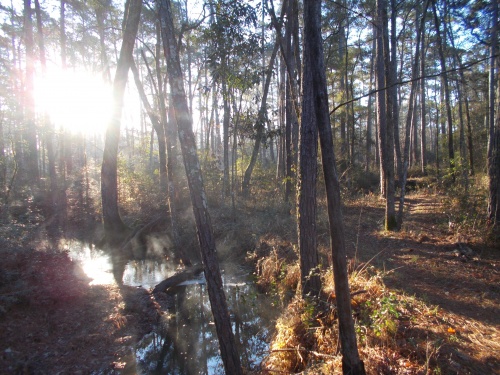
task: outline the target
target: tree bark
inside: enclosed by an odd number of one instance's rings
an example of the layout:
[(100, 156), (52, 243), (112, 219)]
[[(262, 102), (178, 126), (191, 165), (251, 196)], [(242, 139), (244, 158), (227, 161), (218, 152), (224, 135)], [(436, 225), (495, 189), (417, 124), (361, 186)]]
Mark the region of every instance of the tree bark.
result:
[(104, 22), (106, 17), (106, 10), (105, 8), (106, 6), (104, 2), (98, 2), (96, 5), (96, 17), (98, 33), (99, 37), (100, 49), (100, 56), (102, 67), (102, 75), (103, 79), (107, 82), (111, 82), (111, 74), (108, 60), (106, 51), (105, 38), (105, 26)]
[[(368, 110), (367, 118), (366, 141), (366, 159), (365, 172), (368, 172), (372, 163), (372, 149), (373, 141), (372, 137), (373, 119), (373, 95), (369, 95), (368, 99), (367, 112)], [(374, 73), (375, 59), (374, 54), (376, 41), (373, 37), (372, 48), (372, 55), (370, 61), (370, 73), (369, 90), (372, 91), (374, 78)]]
[(301, 290), (303, 295), (319, 296), (321, 288), (321, 282), (318, 267), (317, 237), (316, 228), (316, 209), (317, 205), (316, 197), (318, 132), (316, 110), (313, 76), (314, 61), (311, 59), (316, 58), (313, 43), (317, 41), (312, 28), (319, 27), (314, 24), (314, 14), (308, 14), (308, 18), (304, 15), (305, 28), (304, 41), (304, 59), (302, 97), (302, 114), (300, 130), (297, 199), (298, 209), (297, 213), (299, 250), (300, 254)]
[(123, 39), (113, 85), (113, 94), (114, 102), (112, 116), (107, 128), (106, 133), (101, 172), (101, 188), (103, 215), (103, 223), (106, 235), (111, 235), (127, 230), (127, 228), (122, 219), (119, 212), (118, 205), (117, 168), (118, 149), (124, 93), (127, 81), (128, 72), (133, 58), (133, 50), (138, 29), (142, 5), (142, 0), (126, 0)]
[[(426, 123), (427, 119), (426, 100), (426, 79), (422, 78), (420, 81), (420, 104), (421, 114), (420, 118), (421, 122), (421, 135), (420, 158), (421, 170), (424, 175), (427, 173), (427, 158), (426, 153), (427, 141), (426, 130), (427, 126)], [(425, 77), (425, 30), (422, 30), (421, 43), (420, 73), (421, 77)]]
[[(419, 21), (416, 32), (417, 36), (415, 46), (415, 52), (412, 64), (412, 80), (408, 102), (408, 109), (405, 128), (404, 149), (403, 159), (399, 177), (401, 192), (399, 201), (398, 220), (398, 228), (400, 229), (402, 225), (407, 175), (409, 165), (410, 149), (410, 130), (413, 124), (416, 129), (416, 123), (415, 119), (416, 113), (415, 106), (417, 90), (418, 80), (416, 79), (419, 71), (420, 47), (420, 41), (425, 23), (425, 18), (430, 0), (427, 0)], [(418, 12), (417, 14), (417, 22), (418, 20)]]
[[(49, 199), (52, 211), (57, 213), (57, 206), (58, 202), (57, 195), (57, 177), (55, 163), (55, 155), (53, 141), (54, 130), (47, 113), (43, 113), (42, 118), (42, 124), (45, 134), (45, 139), (48, 157), (48, 168), (50, 184), (50, 188)], [(44, 77), (46, 74), (46, 57), (43, 30), (39, 0), (35, 0), (35, 8), (37, 24), (38, 47), (39, 49), (42, 74)]]
[(391, 114), (390, 118), (392, 119), (394, 147), (396, 168), (398, 175), (400, 174), (403, 168), (400, 143), (399, 138), (399, 114), (398, 91), (398, 86), (393, 84), (397, 79), (397, 34), (396, 11), (397, 5), (395, 0), (390, 0), (391, 15), (390, 20), (391, 24), (390, 37), (390, 44), (391, 48), (390, 53), (391, 54), (390, 61), (390, 81), (386, 82), (392, 86), (388, 90), (388, 94), (390, 98), (391, 106)]
[(309, 42), (305, 47), (307, 51), (307, 58), (310, 63), (305, 65), (304, 69), (311, 69), (303, 74), (311, 80), (312, 88), (311, 92), (314, 96), (312, 102), (316, 124), (319, 133), (326, 189), (333, 265), (334, 271), (335, 290), (337, 298), (337, 308), (339, 319), (339, 329), (342, 357), (343, 374), (365, 374), (364, 364), (359, 357), (352, 315), (346, 259), (345, 239), (341, 206), (339, 181), (337, 176), (332, 134), (329, 115), (328, 98), (321, 32), (321, 0), (312, 0), (304, 3), (304, 39)]
[(185, 92), (178, 48), (176, 43), (172, 18), (170, 0), (161, 0), (160, 5), (160, 13), (162, 37), (166, 41), (164, 51), (167, 61), (167, 70), (171, 92), (172, 103), (174, 107), (183, 157), (197, 230), (205, 272), (208, 292), (215, 323), (223, 363), (227, 374), (243, 374), (231, 326), (227, 303), (223, 288), (221, 275), (217, 258), (214, 236), (207, 205), (207, 201), (196, 147), (196, 140), (192, 128), (192, 121)]
[(390, 63), (388, 57), (388, 29), (387, 4), (385, 0), (377, 0), (376, 35), (376, 60), (377, 94), (377, 121), (379, 129), (379, 141), (381, 172), (381, 191), (386, 200), (385, 221), (385, 230), (393, 230), (397, 228), (397, 223), (395, 214), (394, 179), (394, 136), (393, 132), (394, 128), (391, 121), (392, 117), (390, 103), (391, 90), (383, 90), (390, 85)]
[[(493, 24), (490, 41), (490, 75), (490, 106), (489, 110), (490, 116), (494, 116), (495, 112), (494, 106), (496, 105), (496, 117), (493, 122), (490, 119), (489, 127), (488, 158), (488, 171), (489, 183), (488, 206), (487, 212), (490, 223), (494, 228), (498, 228), (500, 220), (500, 67), (500, 60), (496, 55), (498, 48), (497, 44), (499, 28), (498, 19), (498, 15), (499, 11), (497, 2), (494, 2), (492, 16), (493, 20)], [(494, 85), (495, 87), (495, 77), (496, 75), (497, 86), (496, 101), (495, 101)]]
[(265, 126), (267, 119), (267, 101), (274, 65), (279, 46), (278, 40), (276, 41), (273, 50), (267, 69), (267, 73), (262, 97), (259, 111), (255, 126), (253, 127), (257, 129), (255, 142), (250, 161), (245, 171), (243, 183), (242, 187), (244, 195), (248, 195), (250, 191), (250, 179), (259, 153), (260, 145), (264, 136)]
[(31, 0), (24, 0), (24, 34), (26, 50), (26, 63), (25, 82), (24, 103), (25, 115), (24, 119), (25, 125), (25, 130), (23, 136), (26, 142), (25, 159), (25, 165), (24, 174), (28, 181), (37, 183), (39, 178), (37, 142), (37, 133), (35, 121), (34, 83), (35, 65), (32, 15)]
[(159, 162), (160, 162), (159, 168), (160, 186), (160, 190), (163, 192), (167, 192), (167, 165), (166, 156), (165, 133), (164, 125), (160, 121), (160, 119), (151, 106), (148, 100), (141, 81), (137, 67), (134, 61), (132, 59), (130, 67), (133, 74), (134, 80), (139, 96), (149, 118), (156, 133), (158, 141)]
[[(227, 74), (224, 74), (222, 78), (222, 84), (221, 82), (224, 112), (223, 117), (223, 186), (222, 197), (228, 197), (230, 193), (229, 174), (229, 137), (230, 120), (231, 112), (229, 103), (230, 99), (229, 91), (227, 85)], [(228, 68), (226, 66), (222, 69), (226, 72)], [(224, 56), (224, 61), (226, 58)]]
[(436, 33), (439, 57), (442, 74), (442, 82), (444, 91), (447, 123), (448, 145), (448, 152), (450, 172), (454, 182), (456, 173), (455, 168), (454, 151), (453, 138), (453, 125), (451, 103), (449, 88), (448, 75), (446, 71), (446, 64), (444, 52), (445, 48), (445, 42), (441, 36), (440, 23), (437, 13), (436, 6), (436, 0), (432, 0), (432, 4)]
[[(285, 91), (285, 143), (284, 147), (285, 159), (285, 187), (284, 200), (288, 203), (292, 190), (293, 166), (297, 164), (297, 141), (299, 109), (298, 104), (298, 83), (296, 75), (296, 59), (294, 56), (294, 48), (298, 42), (293, 45), (292, 42), (293, 35), (297, 36), (294, 30), (294, 22), (297, 16), (292, 13), (297, 9), (296, 1), (288, 0), (284, 0), (282, 4), (282, 10), (280, 20), (277, 19), (271, 1), (271, 6), (269, 9), (272, 23), (276, 31), (277, 40), (279, 44), (282, 59), (286, 68)], [(287, 18), (285, 29), (285, 34), (283, 38), (282, 34), (282, 26), (281, 22), (286, 14)]]

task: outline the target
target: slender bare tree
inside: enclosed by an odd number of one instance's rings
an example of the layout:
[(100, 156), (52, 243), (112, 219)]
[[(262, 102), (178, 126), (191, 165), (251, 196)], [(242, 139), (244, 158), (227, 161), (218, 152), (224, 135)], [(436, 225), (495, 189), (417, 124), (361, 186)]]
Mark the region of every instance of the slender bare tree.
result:
[(216, 250), (214, 235), (210, 218), (196, 145), (196, 140), (192, 127), (192, 120), (184, 87), (184, 79), (181, 67), (179, 53), (174, 31), (170, 0), (160, 0), (159, 5), (162, 37), (164, 41), (164, 51), (167, 62), (167, 71), (171, 93), (171, 97), (178, 129), (180, 142), (197, 230), (209, 297), (216, 328), (222, 360), (227, 374), (242, 374), (242, 369), (231, 326), (227, 303), (223, 289), (222, 280)]
[(302, 98), (311, 102), (307, 106), (311, 106), (311, 116), (317, 127), (319, 134), (327, 199), (335, 289), (339, 322), (339, 329), (342, 357), (342, 368), (344, 374), (365, 375), (364, 365), (359, 356), (352, 314), (346, 259), (346, 254), (343, 218), (341, 209), (340, 188), (337, 174), (328, 104), (328, 98), (321, 31), (321, 0), (311, 0), (304, 2), (304, 87), (304, 94), (313, 98)]
[(101, 171), (101, 189), (103, 216), (103, 224), (107, 239), (111, 243), (113, 242), (112, 238), (117, 234), (121, 237), (122, 232), (128, 230), (120, 215), (118, 205), (117, 167), (118, 149), (124, 94), (130, 66), (133, 60), (133, 50), (138, 29), (142, 5), (142, 0), (127, 0), (125, 7), (123, 39), (113, 84), (113, 96), (114, 100), (112, 116), (107, 128), (103, 156), (103, 161)]

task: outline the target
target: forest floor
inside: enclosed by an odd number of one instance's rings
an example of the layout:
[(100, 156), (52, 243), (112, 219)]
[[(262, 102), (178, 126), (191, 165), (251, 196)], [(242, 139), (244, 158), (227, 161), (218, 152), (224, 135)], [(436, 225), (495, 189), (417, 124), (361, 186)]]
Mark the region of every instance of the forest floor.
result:
[[(393, 345), (382, 343), (362, 344), (360, 349), (369, 373), (406, 374), (500, 374), (500, 251), (488, 248), (479, 239), (465, 236), (447, 217), (445, 203), (440, 195), (414, 194), (407, 197), (404, 229), (396, 234), (382, 231), (383, 202), (373, 196), (347, 202), (344, 212), (349, 259), (354, 271), (371, 267), (381, 274), (382, 282), (391, 294), (412, 296), (421, 303), (398, 313)], [(46, 374), (133, 373), (132, 347), (137, 340), (152, 329), (161, 313), (148, 292), (143, 289), (128, 287), (89, 285), (89, 280), (64, 252), (9, 246), (4, 238), (0, 251), (0, 374)], [(274, 226), (291, 222), (266, 213), (269, 226), (261, 219), (259, 231), (246, 222), (248, 233), (258, 237), (251, 241), (247, 239), (243, 250), (251, 252), (252, 243), (259, 249), (266, 240), (271, 250), (279, 236), (293, 237), (294, 228), (287, 227), (280, 233), (265, 233), (265, 229), (272, 231)], [(328, 240), (326, 216), (320, 212), (318, 228), (322, 250), (328, 257)], [(222, 218), (215, 216), (215, 227)]]
[(0, 252), (2, 259), (0, 266), (0, 374), (46, 374), (135, 373), (135, 358), (132, 351), (134, 344), (145, 334), (151, 331), (158, 321), (159, 308), (145, 289), (126, 286), (108, 285), (89, 285), (89, 280), (79, 267), (71, 260), (66, 252), (45, 251), (30, 249), (7, 249), (3, 247)]
[[(385, 204), (376, 198), (354, 201), (346, 211), (346, 226), (347, 238), (351, 241), (350, 252), (353, 257), (353, 250), (359, 262), (369, 262), (382, 274), (383, 284), (398, 295), (411, 296), (424, 303), (427, 308), (427, 315), (417, 309), (402, 309), (397, 319), (398, 326), (395, 335), (396, 351), (398, 355), (406, 357), (398, 362), (404, 364), (401, 369), (388, 373), (500, 374), (500, 250), (484, 246), (484, 238), (478, 238), (474, 228), (464, 228), (449, 218), (449, 202), (440, 195), (414, 193), (406, 198), (404, 226), (400, 232), (390, 233), (381, 230)], [(421, 359), (414, 340), (420, 338), (426, 352), (420, 351)]]

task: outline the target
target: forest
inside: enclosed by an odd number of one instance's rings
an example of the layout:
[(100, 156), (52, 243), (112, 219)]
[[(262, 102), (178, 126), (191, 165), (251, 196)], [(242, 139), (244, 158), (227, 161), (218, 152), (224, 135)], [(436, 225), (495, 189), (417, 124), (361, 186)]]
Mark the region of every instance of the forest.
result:
[(0, 374), (500, 374), (500, 52), (499, 3), (494, 0), (155, 0), (12, 0), (0, 4)]

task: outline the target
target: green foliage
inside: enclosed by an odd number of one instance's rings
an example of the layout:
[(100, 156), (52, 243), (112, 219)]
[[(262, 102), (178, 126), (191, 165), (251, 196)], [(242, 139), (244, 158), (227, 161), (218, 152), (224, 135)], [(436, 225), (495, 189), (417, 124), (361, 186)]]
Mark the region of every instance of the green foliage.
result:
[(316, 307), (315, 303), (311, 300), (309, 299), (305, 299), (301, 316), (301, 320), (305, 327), (308, 328), (314, 326), (315, 322)]
[[(249, 4), (235, 1), (220, 0), (215, 2), (212, 6), (216, 16), (208, 27), (204, 29), (201, 39), (207, 46), (207, 62), (215, 81), (219, 81), (221, 77), (234, 86), (244, 90), (259, 82), (259, 74), (255, 62), (259, 60), (254, 57), (259, 51), (259, 35), (253, 32), (257, 24), (257, 16), (256, 9)], [(247, 66), (254, 66), (251, 70), (246, 69)]]
[(400, 303), (396, 295), (392, 293), (385, 294), (377, 298), (374, 302), (367, 300), (364, 305), (364, 308), (368, 315), (365, 316), (365, 320), (361, 322), (361, 325), (365, 325), (369, 326), (377, 337), (384, 338), (388, 338), (394, 336), (398, 327), (398, 322), (397, 320), (400, 316), (399, 307)]
[(347, 197), (352, 197), (361, 194), (375, 193), (379, 190), (380, 180), (379, 174), (372, 171), (365, 171), (363, 167), (358, 165), (350, 166), (340, 163), (341, 168), (343, 166), (345, 167), (338, 170), (345, 170), (339, 176), (342, 192)]
[(444, 224), (456, 235), (458, 240), (462, 237), (466, 238), (471, 236), (485, 239), (486, 237), (484, 232), (487, 227), (486, 209), (487, 205), (487, 177), (483, 175), (468, 180), (466, 184), (454, 183), (441, 190), (445, 192), (444, 197), (444, 202), (445, 212), (448, 217), (448, 222)]
[(118, 162), (119, 190), (120, 202), (120, 206), (125, 214), (134, 213), (141, 213), (151, 214), (151, 209), (154, 208), (158, 209), (165, 205), (166, 201), (166, 193), (160, 191), (159, 186), (158, 175), (150, 171), (140, 164), (128, 161), (123, 157), (119, 157)]

